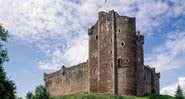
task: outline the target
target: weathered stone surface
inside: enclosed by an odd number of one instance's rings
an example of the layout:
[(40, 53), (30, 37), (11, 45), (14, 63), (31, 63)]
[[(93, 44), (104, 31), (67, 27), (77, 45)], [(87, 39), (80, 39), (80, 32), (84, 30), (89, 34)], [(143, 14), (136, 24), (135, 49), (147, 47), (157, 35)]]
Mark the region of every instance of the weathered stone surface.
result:
[(69, 68), (63, 68), (58, 71), (55, 72), (50, 74), (46, 74), (44, 78), (47, 90), (49, 94), (49, 95), (54, 96), (62, 96), (60, 95), (75, 93), (79, 92), (84, 91), (88, 92), (89, 88), (89, 80), (88, 73), (89, 75), (88, 69), (89, 71), (87, 62), (85, 62)]
[(95, 92), (99, 94), (110, 95), (135, 95), (140, 96), (146, 94), (144, 93), (153, 92), (159, 94), (159, 82), (160, 74), (155, 72), (155, 69), (148, 66), (144, 66), (144, 51), (143, 47), (144, 43), (144, 35), (141, 35), (140, 32), (136, 32), (136, 27), (135, 18), (125, 16), (121, 16), (117, 13), (113, 11), (107, 12), (109, 13), (103, 12), (99, 12), (98, 16), (98, 20), (96, 24), (91, 27), (88, 31), (89, 39), (89, 58), (87, 62), (68, 68), (63, 67), (62, 69), (53, 73), (44, 75), (45, 85), (46, 83), (47, 90), (51, 96), (57, 96), (67, 94), (75, 93), (83, 91), (88, 92)]
[(137, 32), (136, 35), (137, 35), (137, 39), (136, 43), (137, 47), (137, 54), (136, 61), (137, 59), (136, 73), (137, 77), (136, 75), (137, 81), (136, 79), (137, 87), (137, 95), (140, 96), (144, 95), (145, 94), (144, 89), (144, 79), (143, 81), (144, 77), (144, 52), (143, 48), (144, 40), (144, 36), (139, 33), (141, 32)]
[(151, 92), (159, 94), (159, 87), (160, 89), (159, 83), (160, 73), (156, 73), (155, 70), (155, 68), (150, 68), (149, 66), (145, 66), (144, 69), (144, 80), (145, 86), (144, 87), (145, 91), (143, 92), (148, 93), (150, 93)]

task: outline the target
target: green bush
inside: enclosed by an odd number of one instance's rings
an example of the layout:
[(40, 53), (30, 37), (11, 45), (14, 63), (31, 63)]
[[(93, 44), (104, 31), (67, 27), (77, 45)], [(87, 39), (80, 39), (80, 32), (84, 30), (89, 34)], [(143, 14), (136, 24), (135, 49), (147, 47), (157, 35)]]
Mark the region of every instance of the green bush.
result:
[(176, 99), (174, 97), (167, 95), (159, 95), (151, 93), (147, 93), (149, 94), (144, 95), (150, 99)]

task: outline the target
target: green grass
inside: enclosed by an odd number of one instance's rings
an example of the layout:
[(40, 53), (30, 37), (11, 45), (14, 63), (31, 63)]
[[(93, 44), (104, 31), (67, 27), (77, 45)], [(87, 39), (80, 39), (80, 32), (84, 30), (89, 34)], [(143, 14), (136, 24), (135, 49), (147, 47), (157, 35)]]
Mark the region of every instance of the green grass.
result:
[(92, 93), (78, 93), (76, 94), (66, 95), (59, 97), (60, 96), (56, 97), (50, 97), (50, 99), (175, 99), (175, 98), (170, 96), (164, 95), (149, 94), (146, 95), (142, 97), (128, 96), (109, 96), (99, 95)]

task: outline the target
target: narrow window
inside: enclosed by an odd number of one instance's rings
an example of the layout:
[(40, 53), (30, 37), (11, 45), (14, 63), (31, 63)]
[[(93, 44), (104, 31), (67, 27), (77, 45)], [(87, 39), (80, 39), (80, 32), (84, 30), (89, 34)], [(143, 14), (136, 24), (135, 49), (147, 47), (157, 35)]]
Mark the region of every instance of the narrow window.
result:
[(121, 58), (118, 58), (117, 62), (118, 66), (119, 67), (120, 67), (122, 62), (120, 61), (122, 61)]
[(112, 43), (112, 39), (111, 37), (111, 41)]
[(129, 61), (129, 59), (127, 58), (125, 58), (125, 63), (128, 63)]
[(118, 28), (118, 32), (121, 32), (120, 28), (119, 30)]
[(98, 40), (98, 35), (96, 35), (96, 40)]
[(96, 75), (97, 73), (97, 69), (95, 67), (92, 71), (92, 75)]
[(112, 54), (112, 50), (111, 49), (110, 54)]

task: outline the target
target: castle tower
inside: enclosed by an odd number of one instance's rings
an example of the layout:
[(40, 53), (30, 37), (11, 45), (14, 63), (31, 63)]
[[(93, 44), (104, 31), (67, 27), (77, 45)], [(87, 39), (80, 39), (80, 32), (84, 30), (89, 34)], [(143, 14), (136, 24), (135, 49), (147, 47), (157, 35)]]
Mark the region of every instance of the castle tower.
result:
[(112, 36), (113, 38), (114, 30), (114, 19), (113, 15), (114, 13), (109, 12), (111, 13), (100, 12), (98, 15), (98, 20), (96, 24), (89, 29), (89, 58), (90, 76), (90, 91), (93, 92), (97, 92), (101, 94), (105, 94), (114, 95), (115, 93), (115, 77), (114, 73), (115, 71), (113, 58), (114, 58), (113, 54), (114, 52), (113, 41), (114, 43)]
[(137, 64), (136, 68), (137, 72), (136, 70), (137, 76), (137, 82), (136, 80), (137, 84), (137, 96), (141, 96), (145, 94), (144, 87), (144, 51), (143, 47), (144, 43), (144, 35), (142, 34), (138, 31), (136, 34), (137, 35), (137, 39), (136, 43), (137, 47), (137, 57), (136, 55), (137, 60)]
[(111, 94), (126, 95), (137, 95), (136, 74), (137, 70), (136, 71), (137, 63), (137, 47), (136, 43), (137, 39), (136, 33), (135, 18), (131, 18), (126, 16), (119, 16), (116, 12), (112, 11), (108, 12), (110, 13), (100, 12), (99, 12), (98, 16), (98, 20), (96, 24), (89, 29), (89, 57), (90, 79), (90, 91), (99, 93), (113, 95)]
[(136, 33), (135, 18), (133, 18), (125, 16), (120, 16), (116, 18), (116, 43), (117, 47), (116, 52), (117, 55), (116, 60), (117, 65), (118, 81), (117, 85), (118, 87), (118, 95), (136, 95), (136, 64), (137, 66), (136, 55), (137, 54), (136, 52), (137, 48), (136, 43)]

